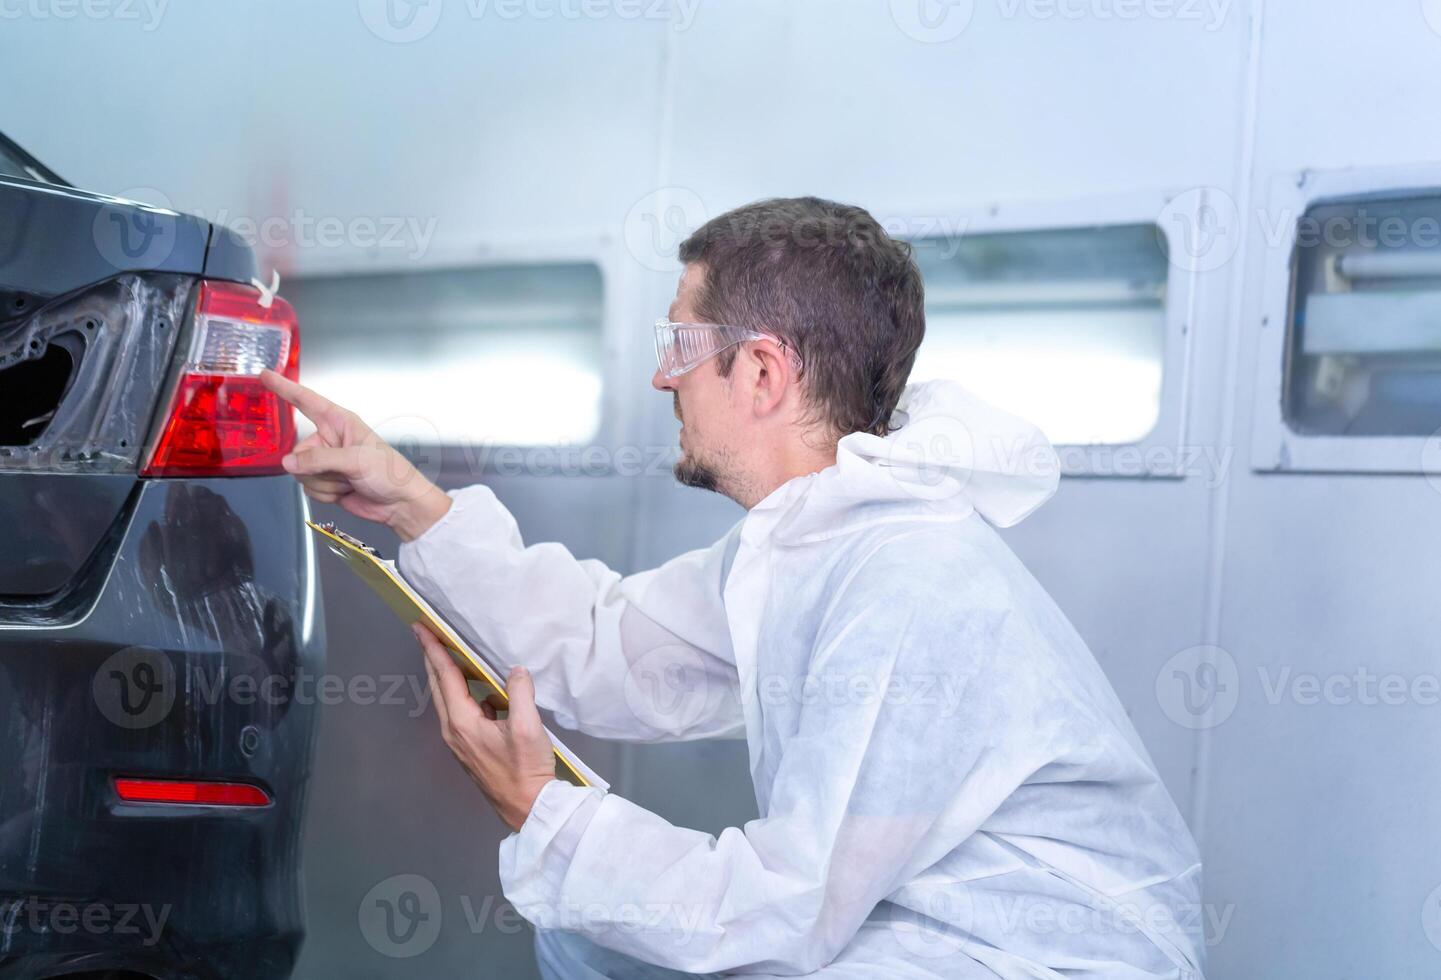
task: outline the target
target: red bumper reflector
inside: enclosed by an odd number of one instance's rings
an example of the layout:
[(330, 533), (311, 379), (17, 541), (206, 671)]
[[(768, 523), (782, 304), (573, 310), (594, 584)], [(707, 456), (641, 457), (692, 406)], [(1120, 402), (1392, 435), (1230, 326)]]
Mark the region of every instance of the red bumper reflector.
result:
[(119, 798), (125, 802), (212, 806), (253, 807), (270, 805), (272, 797), (261, 788), (250, 784), (236, 783), (123, 778), (115, 778), (115, 787)]

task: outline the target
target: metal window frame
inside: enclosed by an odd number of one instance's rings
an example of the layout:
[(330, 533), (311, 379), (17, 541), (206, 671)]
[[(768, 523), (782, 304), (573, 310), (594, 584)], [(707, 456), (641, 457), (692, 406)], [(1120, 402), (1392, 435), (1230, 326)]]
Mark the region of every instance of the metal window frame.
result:
[[(461, 270), (479, 270), (523, 266), (586, 264), (597, 267), (601, 280), (601, 407), (598, 428), (585, 446), (615, 446), (629, 430), (630, 421), (616, 381), (621, 375), (622, 361), (628, 346), (618, 334), (624, 318), (622, 290), (616, 287), (624, 266), (614, 241), (607, 236), (589, 236), (488, 241), (469, 246), (434, 247), (416, 259), (343, 253), (325, 256), (307, 256), (303, 266), (291, 272), (290, 278), (330, 276), (367, 276)], [(489, 458), (502, 451), (546, 449), (546, 444), (506, 443), (487, 444), (487, 459), (481, 463), (475, 475), (496, 471), (498, 464)], [(449, 465), (474, 452), (478, 442), (468, 447), (446, 444), (437, 447)], [(280, 282), (280, 295), (285, 295), (285, 281)], [(466, 469), (475, 469), (467, 458)], [(304, 344), (304, 323), (300, 333)]]
[[(1152, 429), (1140, 439), (1125, 443), (1057, 444), (1064, 476), (1121, 479), (1181, 479), (1187, 472), (1186, 442), (1192, 325), (1195, 319), (1199, 272), (1170, 261), (1167, 275), (1161, 393), (1158, 414)], [(1177, 194), (1166, 190), (1144, 190), (1109, 196), (903, 211), (896, 221), (882, 221), (888, 230), (905, 229), (908, 240), (926, 239), (959, 232), (963, 235), (1019, 233), (1150, 224), (1166, 237), (1169, 255), (1181, 254), (1173, 227), (1162, 219), (1176, 214)], [(1195, 227), (1206, 207), (1208, 191), (1192, 192), (1185, 197), (1186, 213)]]
[[(1441, 195), (1441, 164), (1362, 168), (1322, 172), (1305, 170), (1278, 175), (1271, 181), (1265, 213), (1272, 227), (1253, 229), (1254, 234), (1284, 233), (1272, 247), (1268, 242), (1262, 275), (1261, 314), (1251, 442), (1251, 470), (1276, 473), (1370, 473), (1419, 474), (1429, 472), (1427, 460), (1435, 456), (1439, 433), (1431, 436), (1321, 436), (1298, 433), (1286, 422), (1283, 398), (1289, 365), (1288, 346), (1291, 336), (1300, 220), (1316, 205), (1374, 196)], [(1279, 217), (1284, 217), (1284, 228), (1275, 228)]]

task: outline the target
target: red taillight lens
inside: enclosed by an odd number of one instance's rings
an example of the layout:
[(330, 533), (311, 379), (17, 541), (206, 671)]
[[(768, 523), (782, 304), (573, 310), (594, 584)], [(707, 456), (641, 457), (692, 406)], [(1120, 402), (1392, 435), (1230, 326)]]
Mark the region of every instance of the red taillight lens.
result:
[(206, 281), (201, 284), (191, 351), (171, 399), (167, 416), (142, 476), (213, 476), (277, 474), (283, 472), (279, 460), (294, 447), (295, 422), (290, 406), (262, 386), (259, 376), (262, 369), (270, 368), (298, 381), (299, 341), (297, 320), (291, 305), (276, 296), (268, 308), (260, 305), (261, 293), (257, 288), (228, 282)]
[(187, 805), (255, 807), (269, 805), (273, 799), (261, 787), (243, 783), (128, 778), (116, 778), (114, 782), (118, 797), (124, 802)]

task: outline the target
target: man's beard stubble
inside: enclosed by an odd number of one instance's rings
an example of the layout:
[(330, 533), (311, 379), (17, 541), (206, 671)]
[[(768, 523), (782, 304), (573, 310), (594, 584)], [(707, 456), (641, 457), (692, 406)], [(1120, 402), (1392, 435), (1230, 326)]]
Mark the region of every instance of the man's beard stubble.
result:
[[(715, 470), (693, 458), (688, 452), (673, 466), (673, 473), (676, 480), (683, 485), (713, 492), (719, 492), (719, 477)], [(673, 409), (676, 419), (683, 422), (678, 393), (673, 392)]]
[(673, 472), (676, 480), (683, 485), (713, 492), (718, 492), (719, 480), (718, 475), (710, 468), (687, 455), (674, 465)]

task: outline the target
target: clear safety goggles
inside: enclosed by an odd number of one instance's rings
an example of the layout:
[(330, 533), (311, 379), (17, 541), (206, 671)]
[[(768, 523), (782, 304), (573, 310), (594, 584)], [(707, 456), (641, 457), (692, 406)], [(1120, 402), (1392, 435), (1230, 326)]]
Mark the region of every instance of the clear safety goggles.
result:
[(682, 323), (662, 319), (655, 321), (655, 344), (658, 367), (663, 377), (673, 379), (690, 371), (712, 357), (735, 345), (749, 341), (770, 340), (785, 350), (794, 370), (799, 372), (802, 366), (799, 356), (774, 335), (729, 325)]

